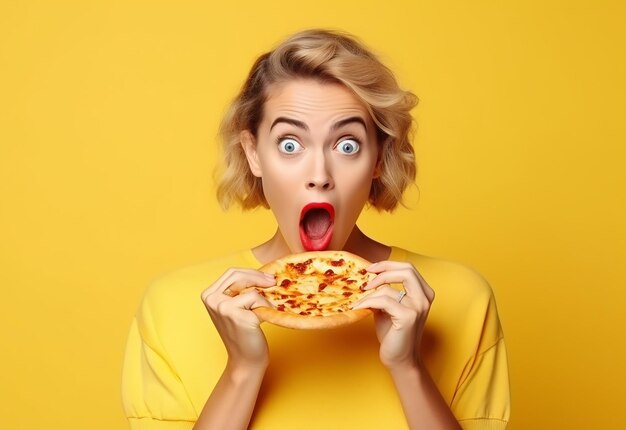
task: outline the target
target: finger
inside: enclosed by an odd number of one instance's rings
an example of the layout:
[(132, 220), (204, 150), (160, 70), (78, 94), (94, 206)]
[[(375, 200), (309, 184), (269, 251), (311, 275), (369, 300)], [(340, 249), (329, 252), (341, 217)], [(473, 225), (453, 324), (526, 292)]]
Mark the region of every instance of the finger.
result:
[(384, 261), (376, 262), (367, 267), (366, 270), (373, 273), (378, 273), (389, 270), (414, 269), (416, 268), (411, 264), (412, 263), (395, 261), (386, 260)]
[(416, 316), (416, 311), (402, 305), (392, 298), (387, 295), (373, 296), (368, 296), (359, 303), (351, 308), (354, 309), (373, 309), (385, 312), (393, 318), (391, 319), (406, 320), (412, 319)]
[(274, 278), (270, 279), (262, 275), (257, 275), (255, 276), (235, 277), (230, 284), (224, 289), (229, 291), (228, 295), (233, 296), (237, 296), (243, 291), (247, 289), (252, 289), (252, 287), (267, 288), (275, 285), (276, 283)]
[(274, 307), (266, 298), (262, 296), (255, 290), (250, 291), (239, 295), (231, 300), (233, 306), (236, 306), (247, 310), (251, 310), (255, 309), (259, 307)]
[(401, 269), (393, 269), (380, 272), (375, 278), (370, 281), (365, 289), (375, 288), (383, 284), (396, 283), (402, 283), (408, 295), (416, 297), (425, 296), (431, 303), (434, 298), (434, 292), (413, 267), (409, 265), (409, 267), (405, 267)]
[[(261, 272), (257, 270), (250, 269), (230, 268), (208, 288), (202, 294), (203, 300), (209, 295), (219, 292), (221, 293), (230, 288), (234, 293), (238, 293), (242, 289), (251, 286), (269, 287), (275, 285), (275, 280), (274, 275)], [(233, 285), (237, 288), (233, 290)]]
[(253, 279), (262, 284), (267, 286), (267, 281), (274, 281), (274, 275), (265, 273), (254, 269), (236, 268), (231, 268), (226, 271), (214, 284), (210, 289), (212, 293), (218, 290), (223, 291), (226, 287), (231, 285), (236, 281), (248, 278)]
[(419, 280), (411, 269), (406, 268), (404, 269), (394, 269), (381, 272), (376, 275), (368, 284), (364, 289), (367, 290), (379, 287), (381, 285), (394, 283), (399, 284), (412, 284), (419, 287)]
[(417, 308), (406, 306), (397, 302), (397, 300), (386, 295), (369, 298), (369, 296), (356, 306), (351, 309), (372, 309), (388, 315), (392, 324), (395, 328), (408, 327), (413, 325), (420, 320), (425, 321), (429, 312), (429, 307), (427, 303), (423, 306), (418, 306)]
[(255, 291), (250, 291), (250, 292), (239, 295), (231, 299), (223, 300), (218, 304), (216, 309), (218, 314), (235, 321), (249, 323), (256, 327), (260, 324), (261, 321), (251, 310), (261, 307), (274, 307), (265, 298), (261, 296)]
[(410, 309), (420, 315), (428, 315), (431, 306), (431, 303), (426, 296), (422, 294), (416, 297), (411, 297), (404, 291), (400, 291), (394, 288), (386, 286), (382, 286), (377, 290), (358, 301), (354, 304), (359, 304), (369, 298), (384, 297), (388, 298), (402, 307)]
[(386, 284), (379, 287), (374, 291), (360, 299), (353, 304), (356, 305), (360, 303), (367, 298), (370, 297), (387, 296), (393, 298), (397, 298), (399, 293), (400, 292), (396, 289)]
[(390, 270), (395, 270), (410, 269), (415, 275), (424, 289), (424, 291), (431, 302), (434, 300), (434, 292), (428, 283), (414, 265), (410, 263), (406, 262), (402, 262), (392, 261), (386, 260), (370, 265), (367, 270), (374, 273), (379, 273), (383, 271)]

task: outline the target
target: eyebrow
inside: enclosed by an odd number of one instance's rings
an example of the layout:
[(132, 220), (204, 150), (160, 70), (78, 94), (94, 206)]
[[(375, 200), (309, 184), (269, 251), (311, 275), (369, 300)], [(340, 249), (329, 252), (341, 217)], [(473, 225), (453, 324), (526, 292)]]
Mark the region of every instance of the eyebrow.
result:
[[(270, 128), (270, 132), (274, 126), (280, 123), (287, 123), (307, 131), (309, 131), (309, 127), (304, 122), (294, 119), (286, 117), (279, 117), (274, 120)], [(367, 131), (367, 126), (365, 121), (359, 116), (354, 116), (339, 121), (334, 124), (331, 128), (332, 132), (348, 124), (353, 123), (360, 123)]]
[(270, 128), (270, 132), (274, 126), (280, 123), (285, 123), (293, 125), (304, 130), (309, 131), (309, 129), (307, 125), (303, 122), (295, 119), (284, 117), (278, 117), (278, 118), (274, 120)]
[(334, 124), (331, 128), (333, 131), (338, 129), (348, 124), (353, 123), (358, 123), (362, 125), (367, 132), (367, 128), (368, 129), (366, 124), (364, 120), (359, 116), (354, 116), (339, 121)]

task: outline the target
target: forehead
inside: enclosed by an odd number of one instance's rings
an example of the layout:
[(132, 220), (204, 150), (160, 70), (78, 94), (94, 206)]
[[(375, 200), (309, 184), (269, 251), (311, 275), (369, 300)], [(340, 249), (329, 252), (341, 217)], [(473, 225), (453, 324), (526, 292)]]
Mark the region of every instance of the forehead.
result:
[(271, 123), (278, 117), (284, 116), (300, 120), (309, 123), (318, 123), (333, 122), (349, 116), (359, 116), (369, 125), (373, 125), (371, 118), (366, 106), (354, 93), (344, 86), (338, 83), (325, 83), (310, 79), (298, 79), (272, 85), (267, 88), (267, 97), (264, 107), (263, 124)]

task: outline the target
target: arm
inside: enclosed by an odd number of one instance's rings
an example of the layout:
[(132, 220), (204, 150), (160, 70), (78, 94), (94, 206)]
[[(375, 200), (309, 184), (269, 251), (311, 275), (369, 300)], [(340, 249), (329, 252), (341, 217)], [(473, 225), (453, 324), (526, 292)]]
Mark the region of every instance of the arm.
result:
[[(411, 264), (385, 261), (371, 265), (368, 270), (379, 275), (368, 284), (367, 289), (379, 288), (376, 292), (368, 295), (352, 308), (371, 308), (377, 310), (375, 317), (376, 333), (381, 344), (380, 357), (382, 362), (390, 373), (401, 401), (406, 419), (410, 429), (447, 430), (460, 430), (460, 426), (423, 365), (419, 353), (419, 347), (429, 309), (434, 297), (434, 292)], [(407, 295), (400, 295), (398, 291), (386, 285), (390, 283), (403, 283)]]
[(251, 368), (236, 368), (229, 363), (206, 403), (194, 427), (195, 430), (206, 429), (247, 429), (265, 372), (265, 367)]
[(223, 341), (228, 353), (228, 361), (224, 371), (206, 403), (195, 425), (193, 430), (214, 429), (233, 430), (246, 429), (249, 424), (269, 359), (267, 342), (260, 328), (260, 321), (250, 309), (260, 306), (271, 306), (265, 299), (255, 292), (238, 295), (241, 290), (251, 286), (269, 286), (274, 284), (274, 277), (254, 270), (231, 269), (218, 279), (215, 283), (202, 293), (202, 299)]
[(457, 429), (461, 428), (435, 385), (426, 369), (422, 366), (389, 369), (401, 402), (410, 429)]

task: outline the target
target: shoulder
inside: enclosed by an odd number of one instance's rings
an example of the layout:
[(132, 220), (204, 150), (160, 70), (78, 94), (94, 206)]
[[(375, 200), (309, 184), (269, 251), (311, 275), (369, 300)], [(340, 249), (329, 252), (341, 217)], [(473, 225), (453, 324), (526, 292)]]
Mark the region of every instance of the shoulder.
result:
[(438, 331), (444, 333), (456, 343), (464, 345), (467, 351), (485, 351), (503, 337), (493, 290), (487, 280), (475, 269), (460, 263), (443, 259), (427, 256), (399, 249), (397, 255), (404, 255), (405, 261), (411, 262), (429, 285), (435, 292), (435, 299), (429, 315), (429, 321), (432, 327), (436, 327)]
[(162, 274), (152, 280), (144, 294), (143, 302), (144, 306), (158, 307), (162, 305), (172, 308), (181, 305), (190, 300), (197, 301), (202, 291), (207, 288), (227, 270), (232, 267), (256, 267), (256, 262), (249, 249), (186, 266), (170, 272)]
[(453, 293), (456, 297), (461, 297), (465, 300), (472, 298), (481, 301), (490, 301), (494, 293), (490, 285), (483, 275), (473, 268), (464, 264), (458, 262), (420, 254), (403, 249), (393, 247), (392, 256), (402, 261), (406, 261), (412, 263), (429, 285), (438, 293)]

